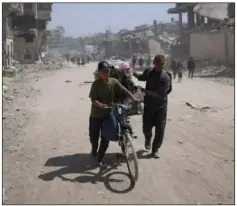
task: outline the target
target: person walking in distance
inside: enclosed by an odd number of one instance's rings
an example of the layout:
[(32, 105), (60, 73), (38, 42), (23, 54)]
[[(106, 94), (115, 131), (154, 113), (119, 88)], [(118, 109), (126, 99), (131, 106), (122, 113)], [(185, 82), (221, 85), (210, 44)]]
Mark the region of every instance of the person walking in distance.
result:
[(101, 133), (104, 119), (109, 115), (112, 115), (112, 109), (107, 105), (111, 105), (114, 101), (115, 97), (120, 95), (121, 96), (123, 95), (128, 97), (135, 101), (135, 99), (132, 94), (115, 79), (109, 77), (110, 68), (109, 64), (105, 61), (101, 61), (98, 65), (99, 78), (93, 82), (91, 88), (89, 96), (91, 99), (92, 104), (91, 105), (91, 111), (89, 121), (89, 133), (91, 145), (92, 146), (91, 155), (96, 158), (100, 167), (104, 167), (107, 165), (103, 161), (104, 156), (109, 145), (109, 141), (107, 140), (101, 134), (101, 139), (99, 149), (98, 151), (98, 145), (100, 134)]
[(178, 79), (178, 83), (181, 83), (182, 79), (183, 67), (182, 63), (180, 62), (182, 61), (178, 61), (177, 63), (177, 67)]
[(132, 65), (133, 69), (135, 69), (137, 60), (137, 57), (134, 55), (132, 59)]
[(165, 59), (163, 55), (156, 55), (153, 62), (154, 66), (155, 67), (151, 69), (147, 69), (141, 74), (134, 72), (134, 76), (140, 81), (146, 81), (145, 93), (144, 102), (143, 125), (143, 131), (145, 138), (145, 147), (147, 150), (151, 150), (152, 129), (155, 125), (155, 136), (152, 145), (152, 151), (151, 155), (156, 158), (158, 158), (158, 151), (161, 146), (163, 141), (166, 123), (167, 113), (168, 95), (172, 90), (172, 75), (164, 69), (164, 65)]
[(139, 61), (139, 65), (141, 69), (144, 63), (144, 61), (142, 57), (140, 57)]
[(146, 67), (149, 68), (151, 64), (151, 57), (149, 55), (146, 61)]
[(188, 74), (188, 78), (191, 79), (193, 79), (193, 76), (195, 68), (195, 63), (192, 57), (190, 57), (187, 63)]
[(173, 75), (173, 79), (177, 78), (176, 77), (177, 71), (177, 63), (175, 59), (172, 59), (171, 62), (170, 68), (172, 69)]

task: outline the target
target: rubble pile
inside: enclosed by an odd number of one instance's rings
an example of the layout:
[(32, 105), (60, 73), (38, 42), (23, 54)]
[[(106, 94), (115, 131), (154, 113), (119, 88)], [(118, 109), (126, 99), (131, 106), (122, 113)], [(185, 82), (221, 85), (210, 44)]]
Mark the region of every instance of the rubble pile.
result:
[(234, 78), (235, 74), (235, 72), (234, 67), (228, 66), (223, 65), (216, 61), (212, 60), (204, 60), (200, 61), (196, 61), (196, 66), (197, 76), (202, 77), (221, 77)]
[(5, 77), (13, 77), (19, 74), (27, 72), (31, 72), (39, 70), (54, 70), (59, 69), (63, 66), (64, 60), (61, 58), (45, 58), (41, 60), (43, 61), (39, 61), (34, 64), (22, 64), (18, 62), (13, 60), (11, 65), (6, 66), (6, 65), (3, 66), (2, 75)]

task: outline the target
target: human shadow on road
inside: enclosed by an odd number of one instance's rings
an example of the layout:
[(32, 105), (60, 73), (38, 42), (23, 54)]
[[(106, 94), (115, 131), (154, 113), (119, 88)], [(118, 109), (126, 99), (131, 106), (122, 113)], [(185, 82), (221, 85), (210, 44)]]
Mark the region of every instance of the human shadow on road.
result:
[(140, 159), (152, 159), (153, 157), (151, 153), (146, 150), (145, 150), (141, 149), (143, 150), (138, 150), (137, 153), (137, 158)]
[[(112, 170), (118, 169), (122, 162), (122, 160), (118, 161), (115, 161), (117, 154), (115, 153), (108, 153), (105, 157), (107, 164), (108, 162), (108, 166), (106, 169), (100, 170), (97, 172), (91, 171), (98, 168), (94, 159), (88, 154), (82, 154), (68, 155), (56, 157), (51, 158), (46, 161), (45, 166), (54, 167), (63, 167), (54, 171), (39, 175), (39, 178), (45, 181), (51, 181), (57, 177), (64, 181), (84, 183), (90, 183), (95, 184), (98, 182), (103, 182), (106, 188), (112, 192), (121, 193), (125, 193), (131, 191), (134, 187), (130, 178), (128, 174), (122, 173), (117, 172), (121, 175), (129, 177), (130, 185), (126, 188), (121, 191), (115, 188), (111, 188), (111, 182), (118, 184), (124, 182), (119, 179), (111, 178), (111, 176), (116, 172), (108, 173)], [(83, 174), (73, 179), (64, 175), (71, 174), (79, 173)]]

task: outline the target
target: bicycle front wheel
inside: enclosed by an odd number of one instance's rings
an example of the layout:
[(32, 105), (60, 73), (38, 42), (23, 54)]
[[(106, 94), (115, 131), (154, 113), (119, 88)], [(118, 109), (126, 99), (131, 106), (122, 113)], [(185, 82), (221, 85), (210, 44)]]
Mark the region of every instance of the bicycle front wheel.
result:
[(124, 140), (124, 147), (126, 159), (128, 170), (131, 177), (134, 182), (136, 182), (138, 179), (139, 174), (138, 165), (137, 155), (134, 147), (132, 138), (128, 131), (125, 133)]

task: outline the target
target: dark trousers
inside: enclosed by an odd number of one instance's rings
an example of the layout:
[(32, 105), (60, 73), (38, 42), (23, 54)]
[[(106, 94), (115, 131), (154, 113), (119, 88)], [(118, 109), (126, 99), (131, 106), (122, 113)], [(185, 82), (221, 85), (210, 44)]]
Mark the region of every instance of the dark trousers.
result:
[[(105, 154), (107, 150), (109, 145), (109, 141), (108, 141), (102, 137), (104, 136), (100, 135), (102, 131), (103, 122), (103, 118), (98, 118), (90, 117), (89, 122), (89, 132), (90, 140), (92, 147), (92, 152), (94, 153), (98, 152), (98, 160), (101, 161), (104, 157)], [(99, 145), (99, 137), (101, 136), (100, 144), (100, 148)], [(98, 146), (99, 147), (99, 151), (98, 148)]]
[(145, 105), (144, 109), (143, 118), (143, 131), (144, 135), (147, 140), (151, 140), (152, 136), (152, 129), (155, 125), (155, 135), (152, 146), (152, 151), (156, 153), (161, 146), (163, 141), (165, 131), (167, 112), (167, 106), (160, 108), (154, 109), (150, 107)]
[(173, 79), (177, 78), (176, 77), (177, 72), (174, 70), (173, 71)]
[(188, 77), (192, 79), (193, 78), (194, 70), (195, 69), (188, 69)]

